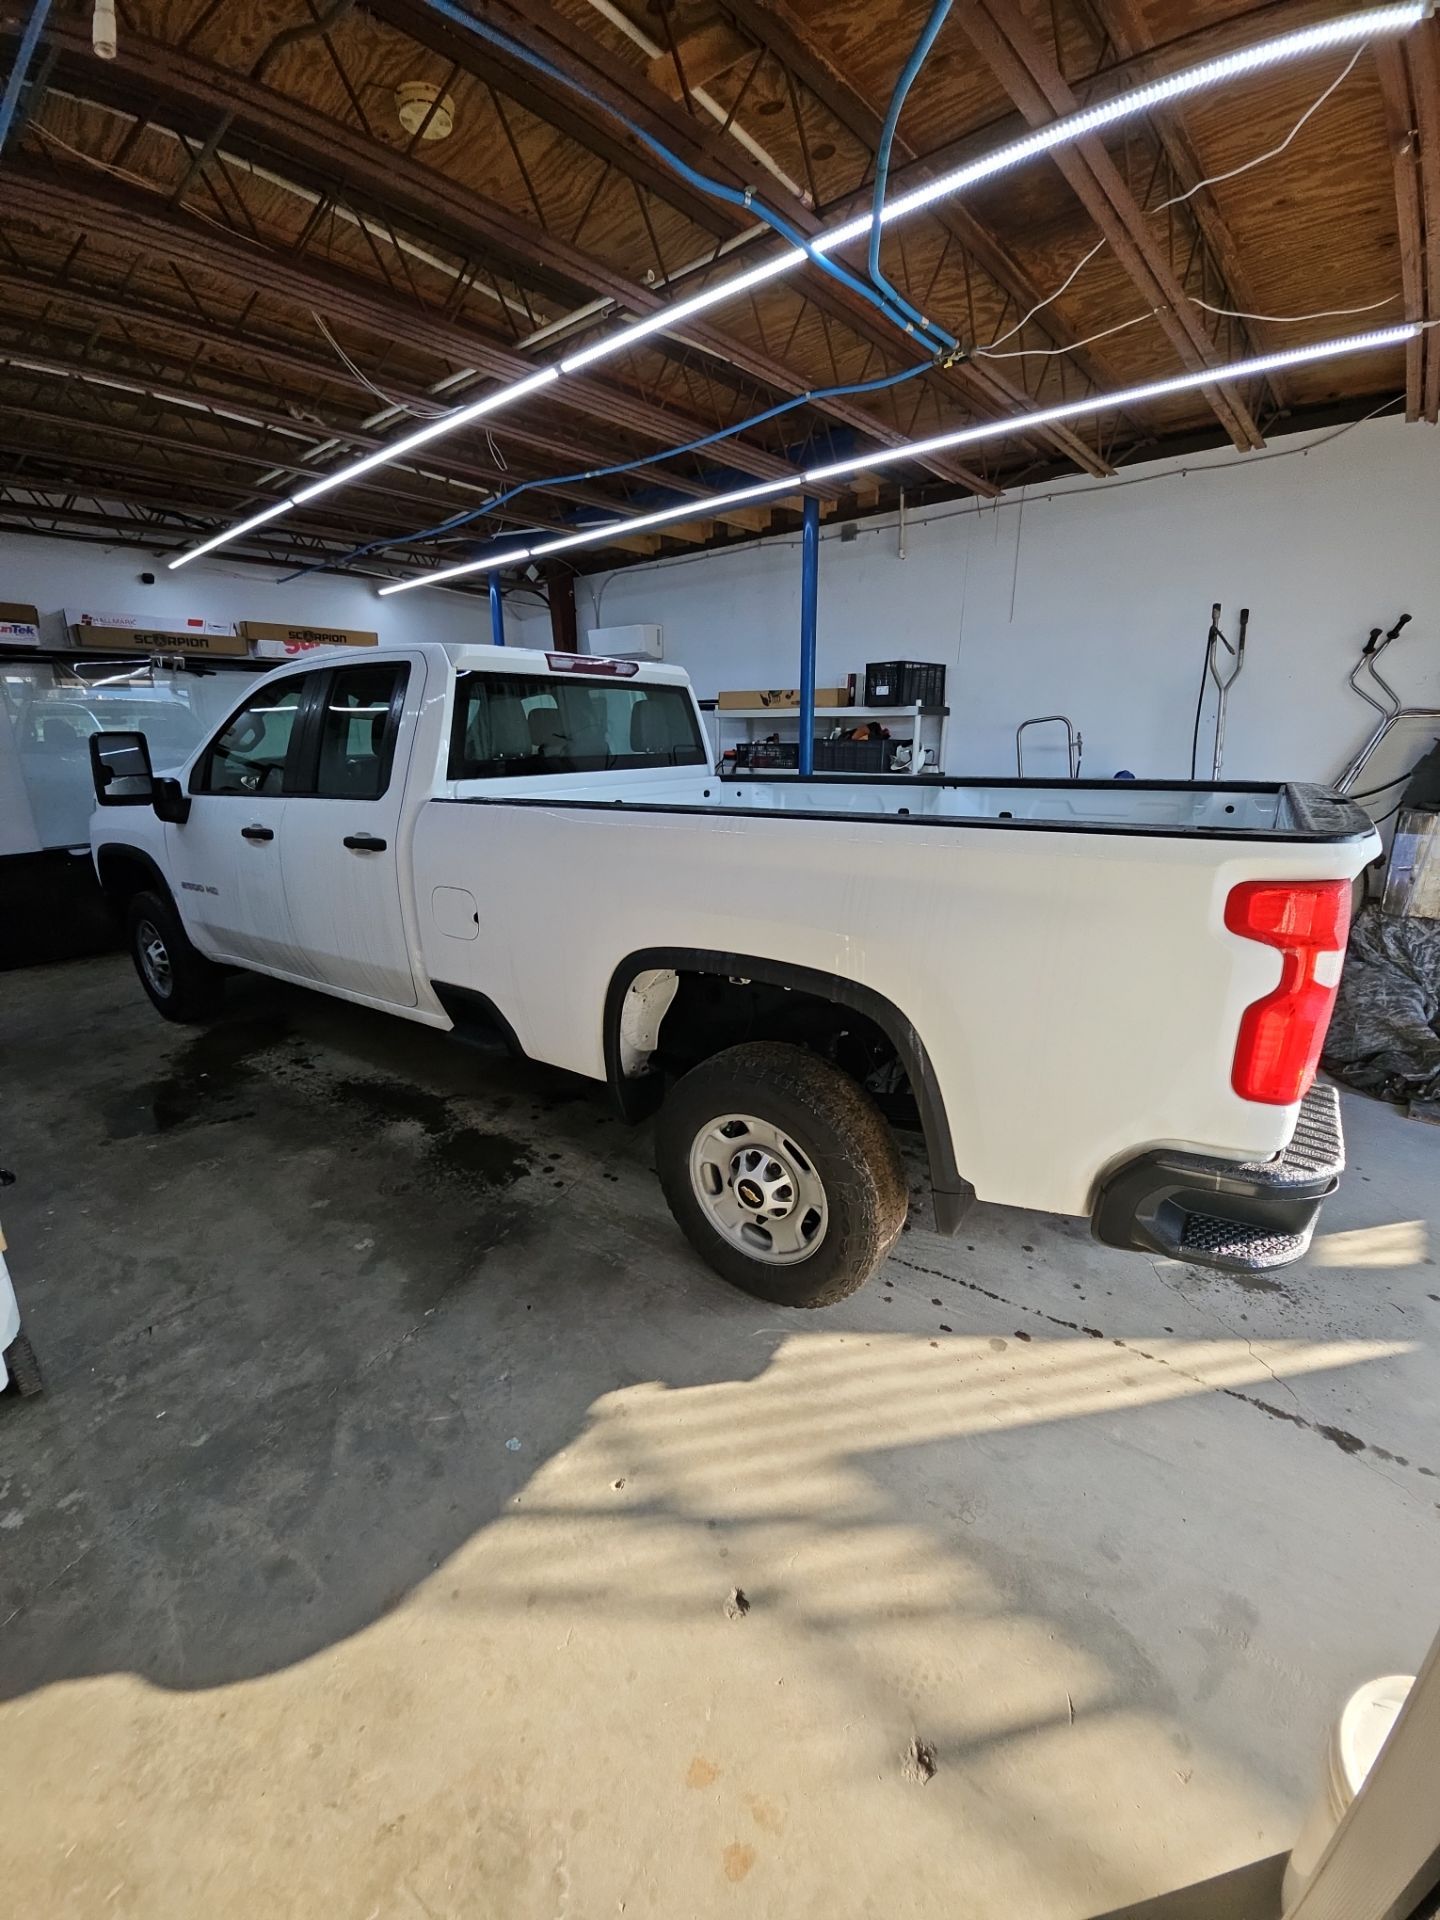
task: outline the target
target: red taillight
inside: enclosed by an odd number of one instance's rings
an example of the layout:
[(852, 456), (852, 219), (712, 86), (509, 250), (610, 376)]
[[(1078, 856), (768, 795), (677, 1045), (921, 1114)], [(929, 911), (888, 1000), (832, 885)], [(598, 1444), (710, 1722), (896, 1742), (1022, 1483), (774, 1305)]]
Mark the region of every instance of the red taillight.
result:
[(1245, 1009), (1232, 1069), (1232, 1086), (1240, 1097), (1265, 1104), (1288, 1105), (1300, 1100), (1312, 1084), (1337, 991), (1350, 914), (1350, 885), (1343, 881), (1318, 882), (1249, 882), (1232, 889), (1225, 905), (1225, 924), (1232, 933), (1277, 948), (1283, 959), (1279, 986)]

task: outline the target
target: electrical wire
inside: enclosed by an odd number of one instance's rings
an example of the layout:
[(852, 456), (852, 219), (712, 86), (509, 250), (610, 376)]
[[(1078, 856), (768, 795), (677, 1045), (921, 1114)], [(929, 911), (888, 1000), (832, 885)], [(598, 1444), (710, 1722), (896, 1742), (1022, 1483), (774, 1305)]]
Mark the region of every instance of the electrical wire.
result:
[(1361, 800), (1377, 796), (1386, 792), (1396, 786), (1406, 783), (1418, 769), (1427, 754), (1415, 763), (1405, 772), (1389, 781), (1371, 789), (1350, 792), (1345, 795), (1346, 799)]
[(1367, 313), (1392, 304), (1404, 297), (1398, 292), (1376, 301), (1357, 306), (1344, 307), (1303, 314), (1280, 315), (1253, 313), (1215, 306), (1190, 295), (1191, 303), (1213, 314), (1224, 317), (1231, 317), (1271, 324), (1291, 324), (1335, 317), (1345, 317)]
[[(451, 535), (475, 521), (489, 516), (524, 493), (616, 476), (706, 448), (803, 406), (822, 400), (870, 393), (890, 389), (932, 370), (929, 361), (872, 380), (807, 391), (754, 416), (673, 447), (608, 466), (524, 481), (494, 496), (478, 508), (467, 510), (431, 527), (411, 533), (375, 540), (334, 558), (315, 562), (283, 577), (287, 581), (315, 571), (326, 571), (377, 552)], [(697, 501), (697, 517), (703, 517), (704, 499)]]
[[(1197, 180), (1190, 188), (1145, 211), (1154, 215), (1189, 200), (1203, 189), (1243, 175), (1285, 152), (1306, 124), (1346, 80), (1372, 43), (1368, 41), (1361, 44), (1341, 71), (1308, 106), (1280, 143), (1238, 166)], [(976, 350), (976, 358), (1000, 357), (993, 350), (1018, 333), (1034, 316), (1062, 296), (1086, 265), (1109, 243), (1103, 236), (1078, 262), (1054, 292), (1035, 304), (1021, 320), (989, 343), (988, 348)], [(1191, 303), (1217, 315), (1285, 324), (1284, 317), (1240, 313), (1193, 299)], [(1293, 317), (1298, 321), (1332, 317), (1375, 310), (1368, 306)], [(1121, 325), (1132, 325), (1152, 316), (1152, 309)], [(1078, 342), (1075, 347), (1050, 350), (1052, 354), (1072, 352), (1088, 342)], [(1373, 306), (1389, 304), (1399, 295), (1393, 295)]]
[[(755, 214), (791, 246), (803, 252), (814, 266), (865, 300), (904, 333), (934, 347), (930, 335), (918, 332), (915, 321), (868, 283), (816, 249), (809, 238), (761, 198), (753, 187), (737, 189), (702, 173), (607, 98), (523, 42), (450, 0), (425, 0), (430, 9), (451, 24), (497, 48), (584, 99), (622, 127), (689, 185), (710, 197)], [(947, 338), (947, 348), (957, 344)]]
[(930, 323), (888, 280), (881, 266), (882, 225), (891, 154), (903, 105), (950, 11), (952, 0), (937, 0), (894, 86), (876, 151), (867, 262), (870, 280), (918, 325), (925, 336), (941, 337), (948, 348), (957, 342)]
[(454, 409), (420, 401), (406, 402), (395, 398), (370, 379), (340, 344), (323, 317), (311, 308), (311, 316), (325, 339), (344, 366), (364, 388), (387, 405), (399, 411), (425, 418), (442, 418)]
[(1080, 340), (1062, 347), (1042, 349), (1022, 349), (999, 352), (989, 349), (977, 350), (972, 357), (979, 359), (1001, 359), (1025, 357), (1060, 357), (1077, 351), (1097, 341), (1131, 328), (1152, 317), (1158, 309), (1150, 309), (1143, 313), (1091, 334)]

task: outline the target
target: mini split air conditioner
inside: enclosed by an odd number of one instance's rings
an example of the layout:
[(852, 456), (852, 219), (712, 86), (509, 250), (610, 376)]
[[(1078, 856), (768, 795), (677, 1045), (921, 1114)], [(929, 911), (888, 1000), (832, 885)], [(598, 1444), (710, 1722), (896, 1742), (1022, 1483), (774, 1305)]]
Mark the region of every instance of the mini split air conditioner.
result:
[(585, 651), (595, 655), (614, 658), (661, 661), (664, 657), (662, 626), (657, 624), (632, 624), (588, 630)]

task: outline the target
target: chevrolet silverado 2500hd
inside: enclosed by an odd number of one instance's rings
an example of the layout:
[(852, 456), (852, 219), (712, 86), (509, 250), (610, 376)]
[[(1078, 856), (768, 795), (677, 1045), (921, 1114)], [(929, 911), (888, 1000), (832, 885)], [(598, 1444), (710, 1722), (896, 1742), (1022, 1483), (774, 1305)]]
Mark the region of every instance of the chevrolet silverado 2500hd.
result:
[(101, 883), (123, 910), (140, 983), (163, 1016), (189, 1021), (213, 1014), (226, 968), (253, 969), (441, 1029), (497, 1028), (520, 1054), (605, 1082), (629, 1119), (657, 1110), (658, 1173), (672, 1213), (700, 1254), (729, 1281), (783, 1305), (821, 1306), (861, 1285), (900, 1233), (908, 1199), (890, 1123), (918, 1125), (928, 1153), (937, 1226), (953, 1233), (970, 1198), (1086, 1216), (1104, 1242), (1236, 1270), (1276, 1267), (1301, 1256), (1343, 1160), (1334, 1090), (1311, 1085), (1344, 953), (1351, 884), (1379, 844), (1366, 814), (1322, 790), (1289, 785), (823, 777), (717, 778), (690, 683), (678, 668), (489, 647), (426, 643), (365, 653), (318, 651), (254, 684), (214, 736), (170, 775), (154, 774), (143, 734), (94, 735), (93, 855)]

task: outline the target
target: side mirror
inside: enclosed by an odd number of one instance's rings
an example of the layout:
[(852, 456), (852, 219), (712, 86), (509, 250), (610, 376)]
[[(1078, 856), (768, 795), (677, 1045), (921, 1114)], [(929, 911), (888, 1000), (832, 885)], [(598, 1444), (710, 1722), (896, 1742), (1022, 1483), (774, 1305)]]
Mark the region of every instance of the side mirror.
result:
[(153, 779), (153, 808), (158, 818), (167, 823), (182, 825), (188, 820), (192, 802), (179, 780), (168, 776), (160, 776)]
[(95, 794), (99, 805), (143, 805), (152, 803), (155, 785), (146, 737), (142, 732), (99, 731), (90, 736), (89, 745)]

